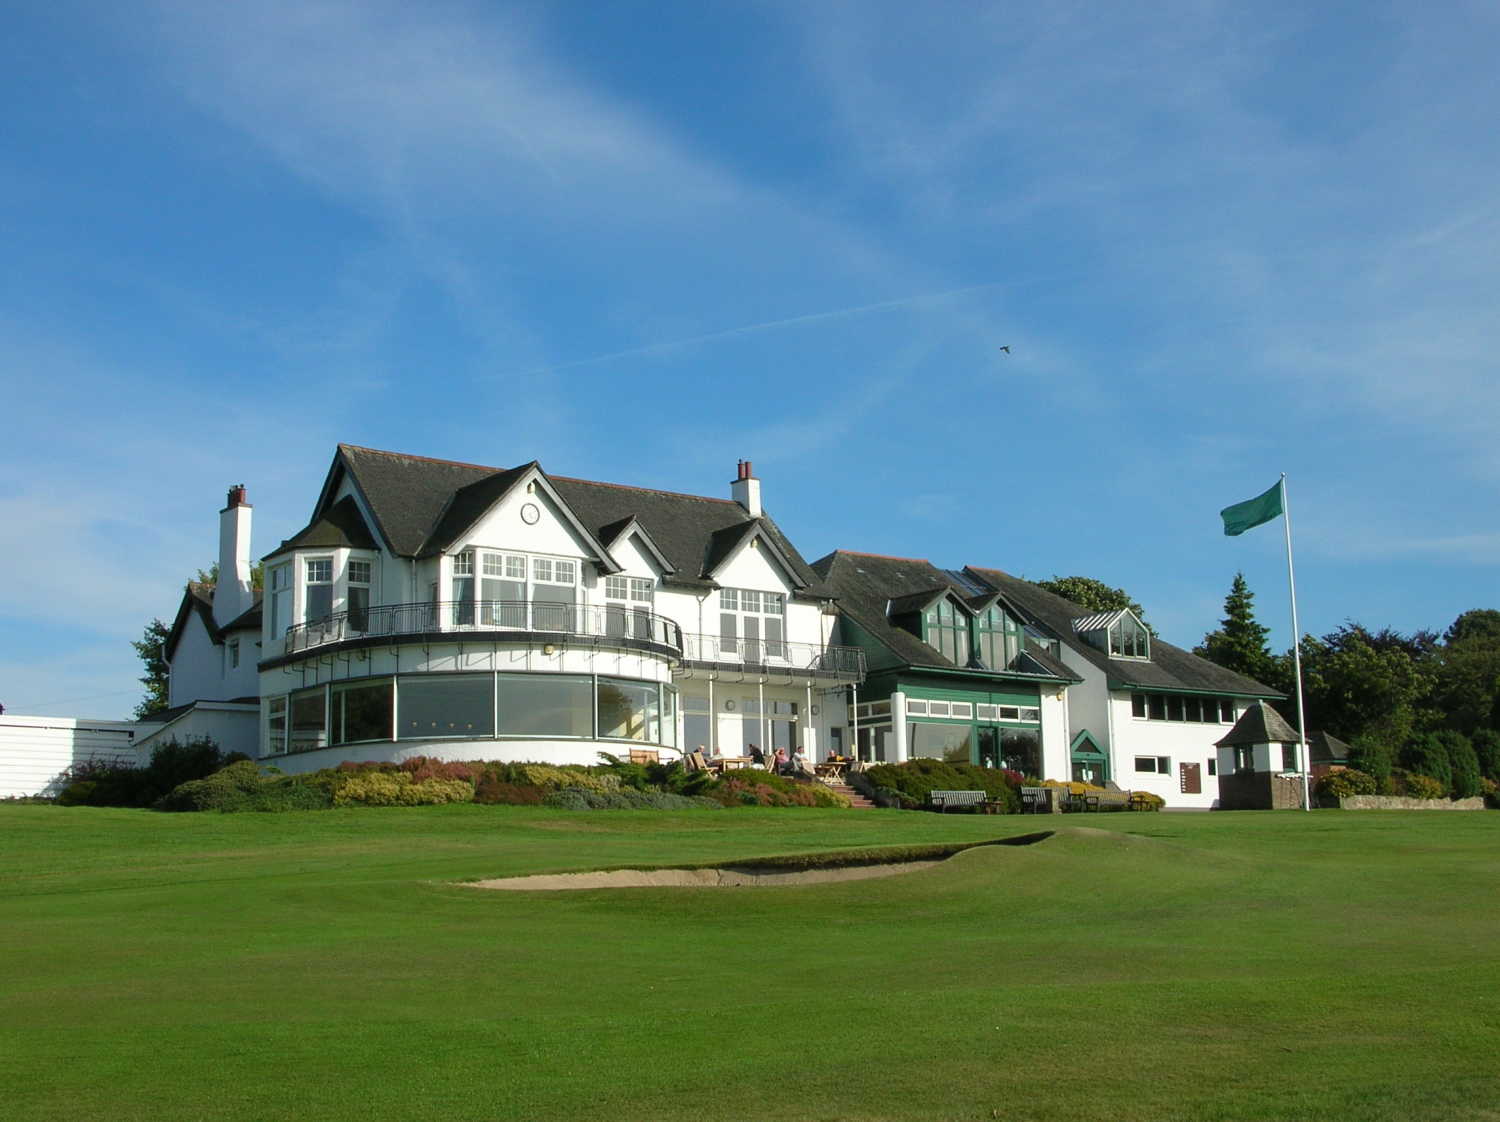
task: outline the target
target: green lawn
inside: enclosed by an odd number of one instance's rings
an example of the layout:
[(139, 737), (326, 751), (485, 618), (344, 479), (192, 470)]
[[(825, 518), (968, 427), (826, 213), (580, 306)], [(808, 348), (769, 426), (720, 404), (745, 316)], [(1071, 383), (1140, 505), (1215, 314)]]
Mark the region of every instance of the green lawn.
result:
[[(1034, 819), (843, 811), (593, 812), (474, 806), (224, 816), (0, 805), (0, 1108), (7, 1119), (916, 1119), (1500, 1119), (1500, 814), (1358, 812), (1120, 815)], [(451, 883), (498, 875), (999, 837), (1041, 826), (1061, 831), (1039, 845), (968, 850), (935, 870), (844, 885), (494, 894)]]

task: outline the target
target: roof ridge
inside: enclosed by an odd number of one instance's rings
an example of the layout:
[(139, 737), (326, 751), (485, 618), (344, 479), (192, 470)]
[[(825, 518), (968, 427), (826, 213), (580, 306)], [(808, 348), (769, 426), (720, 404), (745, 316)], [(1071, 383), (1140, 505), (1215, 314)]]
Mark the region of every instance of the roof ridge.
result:
[(739, 505), (736, 500), (713, 497), (626, 484), (615, 483), (549, 474), (549, 478), (555, 481), (579, 483), (594, 486), (608, 487), (613, 489), (635, 491), (681, 498), (693, 499), (705, 502), (732, 505)]
[(886, 555), (843, 549), (836, 549), (834, 553), (852, 556), (877, 558), (875, 559), (923, 563), (937, 568), (929, 559), (919, 558), (902, 557), (891, 555)]
[(494, 473), (515, 470), (514, 467), (507, 468), (439, 458), (356, 445), (340, 442), (338, 446), (341, 450), (361, 452), (401, 459), (412, 460), (441, 465), (476, 469)]

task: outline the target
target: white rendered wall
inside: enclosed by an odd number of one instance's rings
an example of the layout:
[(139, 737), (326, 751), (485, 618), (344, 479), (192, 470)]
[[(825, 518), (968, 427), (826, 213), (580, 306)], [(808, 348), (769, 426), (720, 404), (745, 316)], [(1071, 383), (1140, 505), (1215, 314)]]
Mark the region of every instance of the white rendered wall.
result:
[[(1081, 731), (1088, 730), (1100, 748), (1111, 758), (1112, 779), (1124, 786), (1117, 776), (1117, 763), (1111, 751), (1111, 734), (1109, 714), (1109, 695), (1105, 673), (1082, 655), (1063, 644), (1061, 661), (1083, 681), (1069, 685), (1065, 695), (1068, 711), (1069, 741)], [(1068, 769), (1068, 778), (1071, 774), (1071, 762)]]
[[(187, 619), (171, 660), (168, 687), (168, 706), (173, 707), (204, 698), (224, 699), (221, 649), (210, 637), (196, 609), (190, 608)], [(245, 693), (255, 693), (253, 686)]]
[(259, 752), (260, 713), (258, 705), (234, 705), (201, 701), (194, 709), (137, 740), (135, 748), (135, 763), (146, 767), (155, 748), (174, 739), (180, 744), (204, 738), (211, 739), (225, 753), (240, 752), (254, 758)]
[(56, 794), (56, 781), (68, 766), (90, 760), (99, 760), (124, 766), (133, 766), (136, 759), (133, 738), (144, 726), (131, 722), (81, 718), (37, 717), (0, 714), (0, 798)]
[[(1228, 733), (1233, 723), (1206, 723), (1151, 720), (1133, 716), (1131, 694), (1122, 691), (1112, 695), (1111, 704), (1115, 741), (1110, 763), (1117, 769), (1114, 779), (1121, 788), (1149, 791), (1164, 798), (1169, 806), (1212, 808), (1218, 801), (1218, 778), (1208, 774), (1208, 761), (1218, 762), (1216, 742)], [(1202, 791), (1198, 796), (1180, 792), (1179, 763), (1199, 763)], [(1134, 756), (1170, 756), (1172, 773), (1165, 775), (1135, 771)], [(1236, 701), (1236, 717), (1243, 710), (1242, 702)]]
[(1063, 780), (1071, 779), (1071, 763), (1069, 715), (1067, 697), (1057, 698), (1057, 689), (1043, 685), (1040, 690), (1041, 736), (1043, 751), (1043, 778)]

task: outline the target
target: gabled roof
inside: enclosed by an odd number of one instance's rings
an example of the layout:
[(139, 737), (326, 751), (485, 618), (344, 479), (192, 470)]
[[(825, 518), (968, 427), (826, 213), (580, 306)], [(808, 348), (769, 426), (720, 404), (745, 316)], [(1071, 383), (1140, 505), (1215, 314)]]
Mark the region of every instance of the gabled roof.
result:
[(1105, 673), (1111, 688), (1177, 690), (1247, 697), (1279, 698), (1284, 695), (1269, 686), (1229, 670), (1154, 636), (1150, 641), (1151, 659), (1113, 659), (1104, 651), (1080, 639), (1074, 629), (1073, 621), (1095, 615), (1085, 608), (1025, 580), (996, 569), (968, 566), (964, 572), (1002, 594), (1027, 620), (1053, 636)]
[(939, 587), (919, 591), (891, 598), (887, 603), (886, 614), (892, 618), (916, 612), (924, 612), (940, 600), (952, 595), (952, 599), (963, 605), (966, 612), (969, 608), (963, 601), (962, 597), (952, 591), (951, 587), (945, 583)]
[(356, 503), (351, 497), (345, 496), (289, 539), (284, 540), (276, 550), (266, 556), (267, 560), (297, 549), (342, 548), (375, 549), (377, 544)]
[[(961, 601), (972, 593), (926, 560), (888, 557), (839, 550), (813, 563), (813, 571), (823, 578), (839, 601), (840, 610), (869, 635), (887, 648), (897, 660), (915, 668), (928, 667), (950, 670), (966, 670), (911, 633), (895, 625), (888, 616), (888, 606), (898, 602), (927, 603), (951, 592)], [(977, 674), (1022, 675), (1077, 682), (1077, 675), (1060, 662), (1043, 653), (1027, 651), (1028, 669), (1019, 671), (971, 670)]]
[(1312, 733), (1308, 738), (1309, 750), (1309, 762), (1314, 763), (1342, 763), (1348, 760), (1351, 749), (1350, 745), (1326, 732), (1320, 730)]
[(1275, 709), (1264, 701), (1258, 701), (1247, 708), (1228, 733), (1216, 742), (1216, 746), (1224, 747), (1246, 745), (1278, 743), (1297, 743), (1300, 737)]
[(742, 525), (724, 527), (711, 535), (701, 574), (706, 579), (715, 579), (722, 566), (752, 541), (759, 541), (789, 578), (794, 591), (805, 588), (809, 583), (782, 552), (773, 537), (767, 533), (760, 519), (756, 518)]
[(666, 577), (676, 573), (675, 568), (658, 546), (637, 517), (632, 515), (621, 519), (600, 529), (598, 536), (611, 551), (633, 537), (639, 541), (653, 561)]
[(250, 629), (258, 630), (261, 626), (262, 589), (253, 590), (254, 602), (251, 607), (221, 628), (214, 622), (213, 609), (214, 585), (204, 582), (188, 582), (181, 602), (164, 644), (164, 655), (169, 660), (174, 657), (177, 646), (191, 616), (196, 614), (201, 621), (211, 641), (220, 645), (229, 632)]
[(722, 549), (722, 540), (741, 541), (758, 531), (791, 576), (798, 598), (827, 598), (829, 594), (769, 516), (754, 519), (735, 501), (547, 475), (535, 461), (515, 468), (496, 468), (339, 444), (316, 508), (315, 518), (328, 508), (345, 479), (349, 479), (376, 523), (372, 529), (396, 556), (415, 557), (445, 549), (461, 539), (464, 530), (514, 487), (532, 478), (550, 491), (587, 540), (593, 541), (605, 571), (619, 571), (605, 543), (618, 541), (632, 520), (670, 575), (671, 583), (700, 588), (713, 588), (711, 556)]

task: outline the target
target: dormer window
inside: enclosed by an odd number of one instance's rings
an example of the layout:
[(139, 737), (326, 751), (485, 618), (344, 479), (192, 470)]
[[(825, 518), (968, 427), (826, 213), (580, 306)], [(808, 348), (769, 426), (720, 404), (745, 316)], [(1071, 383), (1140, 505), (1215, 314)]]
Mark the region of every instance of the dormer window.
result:
[(1019, 657), (1022, 647), (1022, 630), (1015, 620), (996, 603), (975, 618), (975, 636), (978, 659), (986, 669), (999, 670), (1011, 668)]
[(957, 666), (968, 666), (970, 659), (969, 628), (967, 614), (958, 609), (951, 599), (944, 597), (924, 613), (925, 641)]
[(1112, 657), (1144, 659), (1149, 659), (1149, 634), (1143, 626), (1127, 613), (1110, 626), (1108, 633), (1109, 639), (1109, 652)]
[(1108, 653), (1111, 658), (1150, 659), (1149, 633), (1130, 610), (1122, 609), (1073, 620), (1074, 631), (1095, 647)]

